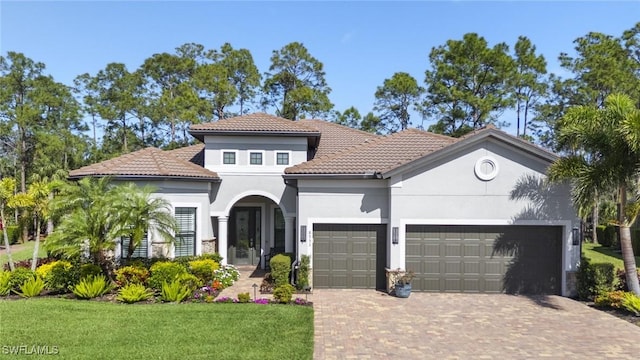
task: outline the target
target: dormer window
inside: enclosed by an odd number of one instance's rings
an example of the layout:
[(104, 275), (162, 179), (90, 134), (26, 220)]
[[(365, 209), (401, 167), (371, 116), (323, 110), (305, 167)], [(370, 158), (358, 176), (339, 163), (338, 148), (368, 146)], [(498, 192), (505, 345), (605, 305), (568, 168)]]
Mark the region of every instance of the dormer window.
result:
[(289, 152), (276, 152), (276, 165), (289, 165), (289, 159), (290, 155)]
[(250, 165), (262, 165), (263, 163), (263, 156), (262, 152), (250, 152), (249, 157)]
[(236, 152), (230, 151), (224, 151), (223, 154), (223, 164), (227, 164), (231, 165), (236, 164)]

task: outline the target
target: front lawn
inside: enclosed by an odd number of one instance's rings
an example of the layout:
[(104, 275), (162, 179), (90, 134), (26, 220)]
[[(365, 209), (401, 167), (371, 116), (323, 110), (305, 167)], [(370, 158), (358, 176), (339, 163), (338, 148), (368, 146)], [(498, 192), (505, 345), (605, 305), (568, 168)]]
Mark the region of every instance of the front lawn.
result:
[[(11, 246), (12, 256), (13, 261), (16, 262), (24, 260), (32, 259), (35, 245), (35, 241), (29, 241), (24, 244), (15, 244)], [(0, 264), (5, 265), (8, 261), (8, 257), (4, 248), (3, 244), (0, 251)], [(39, 251), (39, 258), (47, 257), (46, 251), (44, 249), (44, 242), (41, 241)]]
[[(622, 258), (622, 254), (611, 249), (611, 248), (602, 246), (602, 245), (590, 243), (582, 243), (582, 249), (583, 255), (588, 258), (591, 263), (612, 263), (618, 269), (624, 269), (624, 266)], [(640, 267), (640, 254), (635, 254), (636, 265)]]
[(202, 303), (135, 305), (126, 305), (106, 302), (70, 300), (57, 298), (34, 298), (26, 300), (0, 300), (0, 351), (7, 351), (9, 346), (48, 346), (49, 352), (55, 346), (62, 358), (69, 359), (261, 359), (311, 359), (313, 355), (313, 308), (306, 306), (244, 304), (206, 304)]

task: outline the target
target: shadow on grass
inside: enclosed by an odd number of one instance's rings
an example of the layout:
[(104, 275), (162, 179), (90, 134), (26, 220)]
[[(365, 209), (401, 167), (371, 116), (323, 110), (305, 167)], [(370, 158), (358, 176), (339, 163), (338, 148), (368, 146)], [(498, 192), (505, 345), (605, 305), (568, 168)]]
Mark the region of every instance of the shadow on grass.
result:
[[(602, 246), (598, 246), (600, 247), (595, 247), (590, 250), (599, 253), (603, 255), (612, 257), (618, 259), (622, 261), (622, 255), (621, 250), (615, 249), (611, 249), (613, 248)], [(640, 256), (635, 256), (635, 258), (636, 264), (640, 264)]]

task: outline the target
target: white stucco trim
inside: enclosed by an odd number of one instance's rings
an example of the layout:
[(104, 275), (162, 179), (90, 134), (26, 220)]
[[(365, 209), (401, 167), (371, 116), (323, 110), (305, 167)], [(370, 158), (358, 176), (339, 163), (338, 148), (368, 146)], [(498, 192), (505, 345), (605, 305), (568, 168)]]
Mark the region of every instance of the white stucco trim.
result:
[(466, 220), (462, 219), (400, 219), (399, 224), (399, 243), (392, 246), (390, 253), (391, 261), (391, 268), (398, 267), (404, 269), (406, 265), (406, 226), (409, 225), (518, 225), (541, 226), (563, 226), (562, 243), (561, 286), (561, 296), (567, 296), (571, 295), (567, 292), (566, 275), (566, 271), (570, 270), (570, 255), (574, 247), (572, 244), (572, 221), (568, 220), (518, 220), (514, 221), (502, 219), (470, 219)]
[(260, 190), (250, 190), (241, 193), (233, 197), (227, 204), (225, 208), (224, 212), (210, 212), (210, 215), (215, 217), (220, 216), (229, 216), (231, 209), (235, 206), (237, 202), (246, 197), (251, 196), (262, 196), (267, 198), (271, 200), (282, 209), (284, 214), (289, 214), (289, 212), (280, 202), (280, 198), (268, 192)]
[[(498, 174), (500, 169), (498, 161), (492, 156), (484, 156), (478, 159), (474, 167), (474, 171), (476, 175), (480, 180), (487, 181), (493, 180)], [(492, 171), (485, 173), (483, 167), (486, 163), (492, 167)]]

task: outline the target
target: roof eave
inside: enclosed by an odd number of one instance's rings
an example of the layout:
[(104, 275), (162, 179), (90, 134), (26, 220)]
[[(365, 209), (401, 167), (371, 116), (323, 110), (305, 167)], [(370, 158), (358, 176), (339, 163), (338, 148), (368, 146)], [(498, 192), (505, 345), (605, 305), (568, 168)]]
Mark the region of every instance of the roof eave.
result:
[(222, 180), (218, 177), (200, 177), (180, 176), (158, 175), (125, 175), (103, 174), (86, 174), (82, 175), (72, 175), (68, 176), (68, 180), (78, 180), (87, 177), (94, 177), (98, 178), (107, 177), (117, 180), (184, 180), (197, 181), (218, 183)]
[(267, 136), (290, 137), (320, 137), (321, 133), (319, 132), (290, 131), (253, 131), (223, 130), (188, 130), (189, 134), (199, 140), (204, 142), (204, 136), (211, 135), (238, 136)]
[(378, 172), (367, 172), (363, 173), (348, 173), (344, 174), (314, 173), (286, 173), (282, 175), (285, 180), (297, 180), (301, 179), (308, 180), (349, 180), (372, 179), (380, 179), (382, 175)]

